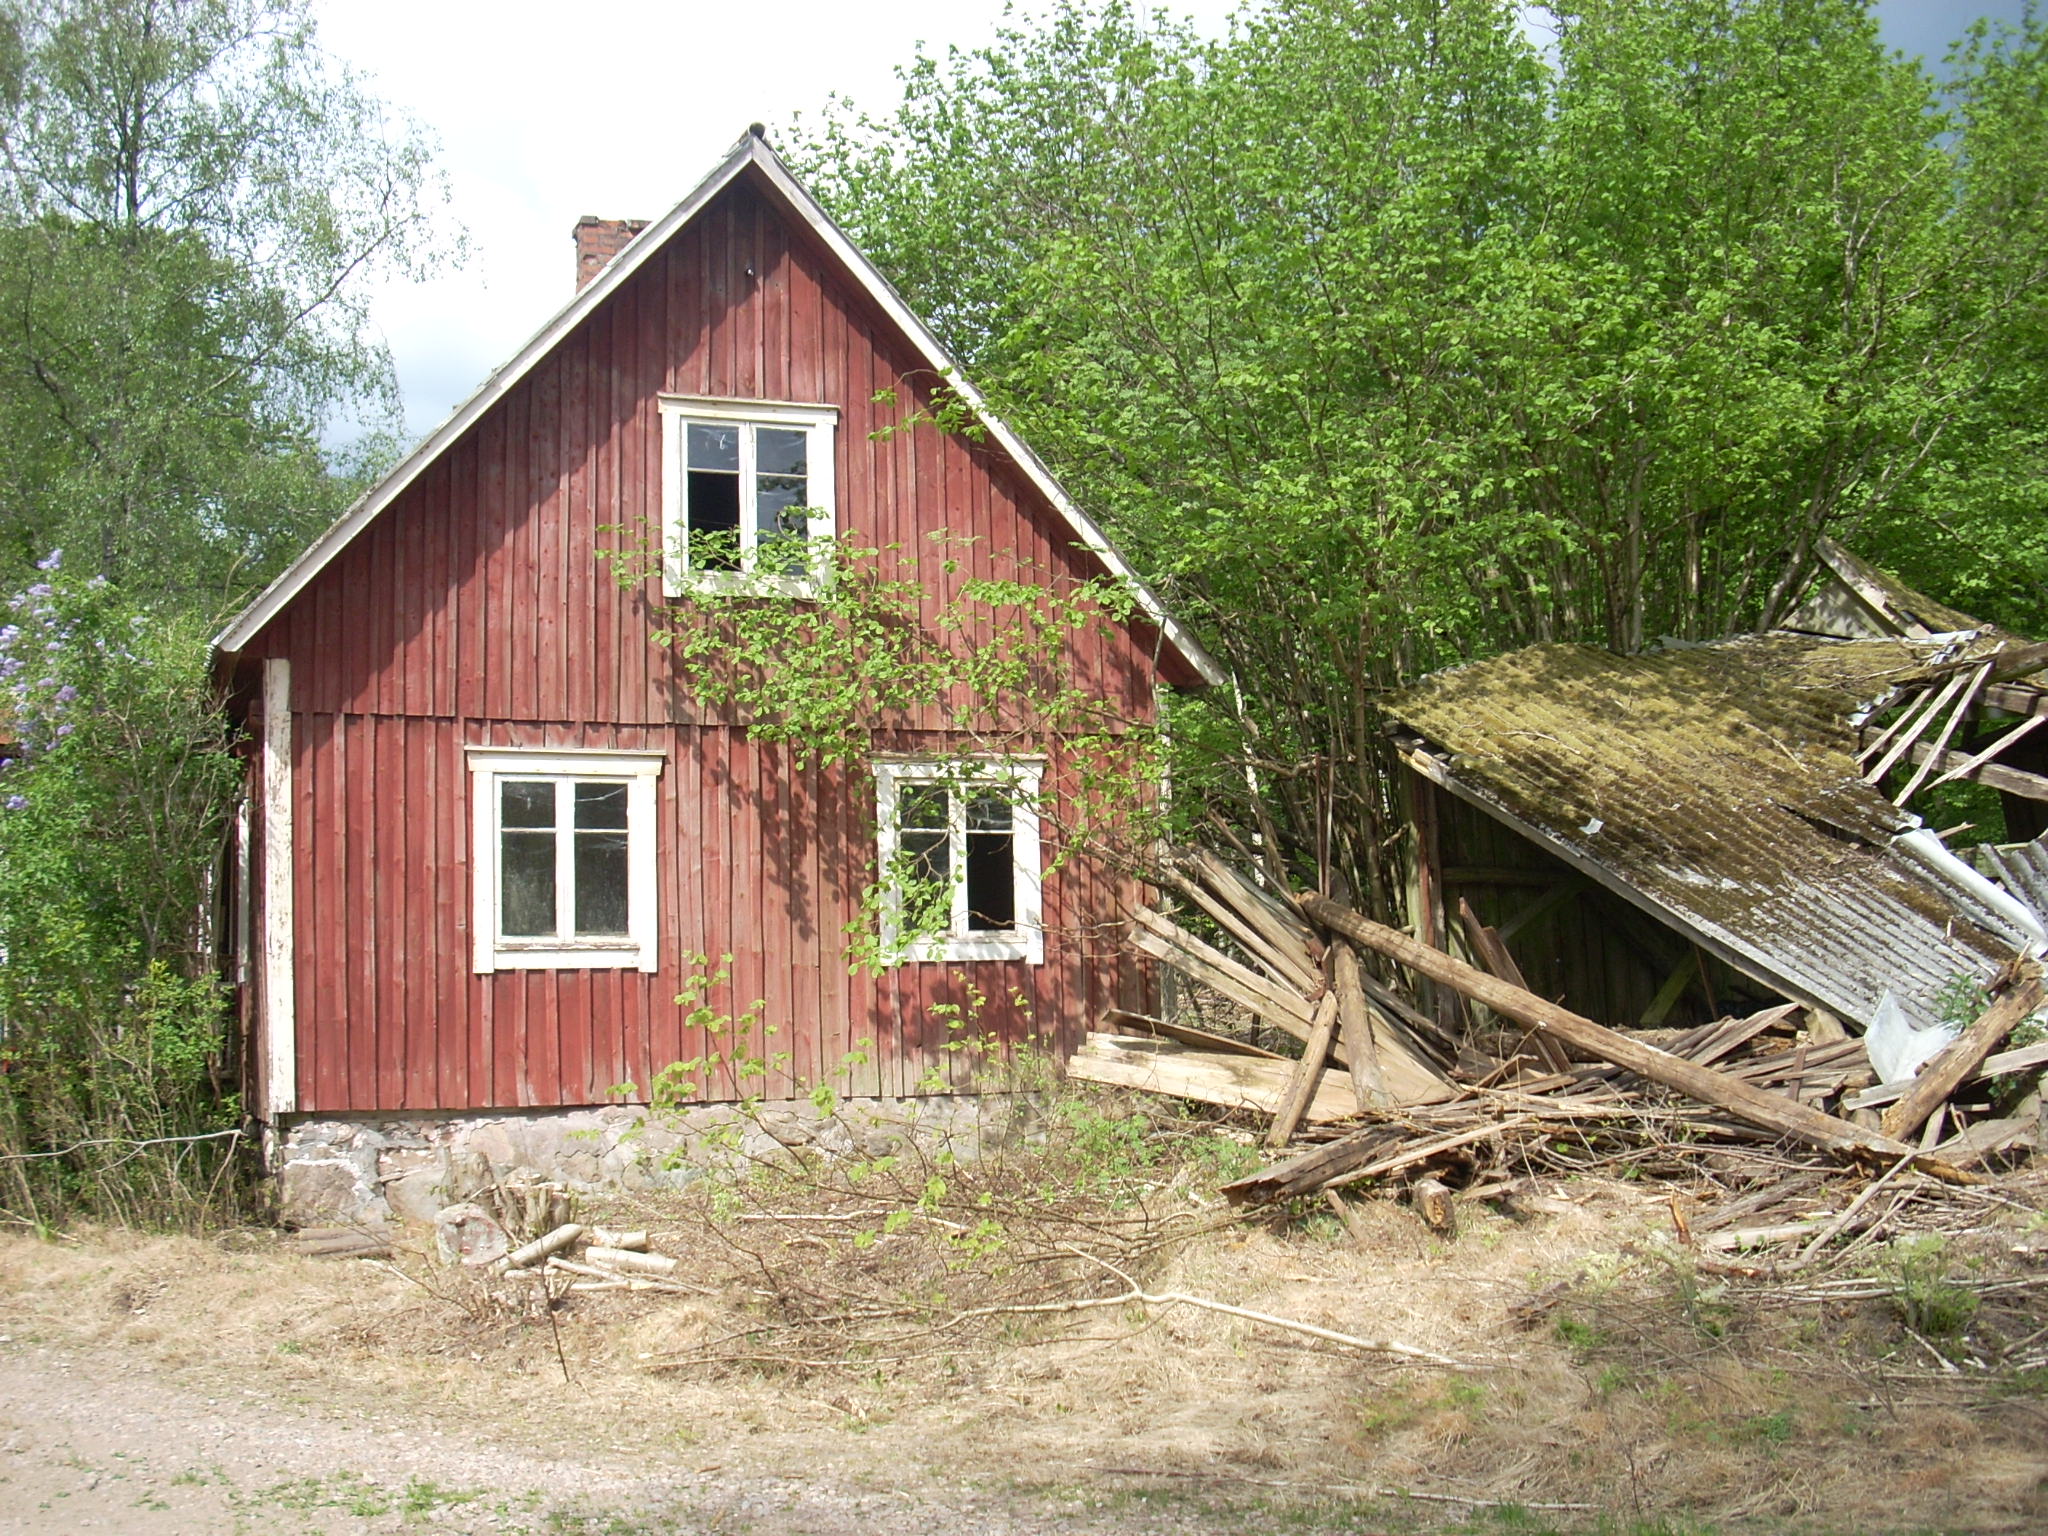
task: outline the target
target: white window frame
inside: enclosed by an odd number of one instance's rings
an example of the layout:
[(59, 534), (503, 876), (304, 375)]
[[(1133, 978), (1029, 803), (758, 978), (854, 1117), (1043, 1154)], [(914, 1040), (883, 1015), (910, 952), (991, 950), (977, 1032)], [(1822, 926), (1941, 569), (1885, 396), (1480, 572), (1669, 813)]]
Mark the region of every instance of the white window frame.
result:
[[(516, 969), (598, 968), (656, 970), (658, 925), (655, 844), (657, 819), (655, 785), (665, 763), (665, 752), (566, 748), (533, 749), (472, 746), (466, 749), (472, 788), (473, 965), (477, 974)], [(507, 938), (500, 932), (501, 781), (508, 779), (625, 783), (627, 790), (627, 864), (628, 934), (615, 938)], [(573, 838), (561, 836), (558, 811), (557, 868), (558, 913), (573, 913)]]
[[(891, 963), (1023, 960), (1034, 966), (1044, 962), (1044, 944), (1039, 803), (1044, 764), (1038, 759), (888, 759), (875, 763), (880, 869), (883, 881), (880, 906), (883, 951)], [(956, 793), (948, 798), (948, 848), (953, 890), (947, 932), (906, 941), (902, 940), (902, 892), (889, 877), (901, 847), (898, 807), (903, 787), (935, 781), (968, 789), (991, 787), (1005, 791), (1010, 801), (1016, 922), (1008, 931), (979, 931), (968, 928), (965, 845), (967, 795)]]
[[(836, 533), (835, 439), (839, 411), (828, 405), (665, 395), (658, 398), (662, 425), (662, 503), (663, 585), (665, 596), (676, 597), (694, 592), (775, 593), (798, 597), (815, 596), (825, 575), (824, 547)], [(810, 512), (805, 533), (815, 555), (807, 572), (763, 574), (753, 570), (758, 538), (755, 490), (755, 435), (751, 429), (740, 433), (741, 511), (739, 533), (741, 570), (700, 571), (690, 568), (687, 521), (687, 427), (691, 425), (800, 428), (807, 432), (806, 473)]]

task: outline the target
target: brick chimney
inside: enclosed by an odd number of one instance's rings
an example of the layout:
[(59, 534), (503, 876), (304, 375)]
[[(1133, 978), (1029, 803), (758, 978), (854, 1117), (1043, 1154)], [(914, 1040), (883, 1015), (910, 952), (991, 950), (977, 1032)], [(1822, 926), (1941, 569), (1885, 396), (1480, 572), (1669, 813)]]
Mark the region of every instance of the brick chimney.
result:
[(576, 250), (576, 285), (579, 292), (634, 238), (647, 227), (648, 220), (616, 220), (584, 215), (578, 221), (573, 232)]

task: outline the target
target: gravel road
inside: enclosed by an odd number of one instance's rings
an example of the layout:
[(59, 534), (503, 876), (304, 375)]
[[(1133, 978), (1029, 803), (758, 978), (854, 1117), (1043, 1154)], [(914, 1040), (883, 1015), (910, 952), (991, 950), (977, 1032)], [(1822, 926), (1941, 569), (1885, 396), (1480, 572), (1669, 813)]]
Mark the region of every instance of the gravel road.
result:
[(543, 1456), (492, 1442), (486, 1435), (432, 1428), (341, 1401), (312, 1406), (283, 1400), (258, 1385), (234, 1387), (192, 1380), (133, 1356), (0, 1337), (0, 1533), (112, 1532), (127, 1536), (335, 1536), (392, 1532), (504, 1533), (508, 1536), (870, 1536), (877, 1531), (998, 1536), (1165, 1536), (1186, 1531), (1189, 1512), (1121, 1500), (1112, 1508), (1037, 1502), (1008, 1493), (921, 1484), (879, 1490), (825, 1466), (801, 1482), (744, 1475), (727, 1466), (653, 1468), (576, 1443), (582, 1436), (565, 1432), (559, 1452)]

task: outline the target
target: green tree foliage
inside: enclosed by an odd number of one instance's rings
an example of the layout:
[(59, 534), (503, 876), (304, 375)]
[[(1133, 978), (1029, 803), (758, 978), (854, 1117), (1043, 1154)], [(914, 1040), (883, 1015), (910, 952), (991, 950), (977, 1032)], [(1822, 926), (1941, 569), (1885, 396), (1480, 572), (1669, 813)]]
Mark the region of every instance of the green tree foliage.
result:
[(232, 1193), (229, 1130), (236, 1116), (225, 995), (214, 961), (224, 823), (239, 773), (223, 717), (203, 687), (205, 642), (200, 625), (140, 611), (103, 579), (68, 576), (56, 558), (0, 612), (0, 706), (7, 722), (0, 749), (0, 1218), (45, 1225), (77, 1209), (108, 1219), (159, 1221), (223, 1209)]
[(395, 387), (387, 355), (365, 335), (363, 278), (379, 270), (419, 271), (436, 256), (431, 222), (438, 192), (424, 139), (317, 49), (305, 0), (5, 0), (0, 5), (0, 572), (16, 577), (53, 546), (117, 581), (140, 579), (215, 613), (280, 566), (355, 488), (320, 452), (320, 431), (340, 413), (377, 428), (395, 424)]
[(76, 1210), (115, 1220), (180, 1221), (219, 1213), (231, 1200), (238, 1063), (221, 971), (219, 923), (226, 831), (241, 777), (209, 671), (205, 637), (223, 610), (270, 577), (353, 492), (358, 478), (321, 451), (321, 434), (341, 418), (372, 427), (397, 419), (389, 357), (365, 337), (364, 278), (380, 270), (418, 271), (435, 258), (434, 181), (423, 140), (317, 49), (305, 0), (0, 0), (0, 592), (21, 589), (0, 622), (0, 960), (0, 1219), (48, 1224)]
[[(1917, 63), (1887, 54), (1862, 0), (1605, 0), (1526, 11), (1498, 0), (1276, 0), (1212, 43), (1114, 1), (1098, 11), (1067, 5), (980, 52), (917, 61), (891, 117), (829, 114), (798, 151), (828, 200), (990, 394), (1229, 659), (1243, 691), (1184, 713), (1181, 739), (1208, 755), (1180, 774), (1257, 826), (1242, 766), (1253, 765), (1281, 841), (1296, 857), (1343, 867), (1380, 907), (1400, 904), (1381, 693), (1435, 666), (1540, 639), (1593, 639), (1626, 649), (1671, 636), (1706, 638), (1771, 621), (1799, 595), (1824, 528), (1885, 556), (1918, 538), (1936, 589), (1959, 592), (2014, 553), (1983, 542), (2006, 517), (2042, 518), (2038, 386), (2013, 360), (2040, 339), (2041, 29), (1967, 46), (1945, 99)], [(2038, 533), (2000, 589), (2010, 619), (2042, 592)]]

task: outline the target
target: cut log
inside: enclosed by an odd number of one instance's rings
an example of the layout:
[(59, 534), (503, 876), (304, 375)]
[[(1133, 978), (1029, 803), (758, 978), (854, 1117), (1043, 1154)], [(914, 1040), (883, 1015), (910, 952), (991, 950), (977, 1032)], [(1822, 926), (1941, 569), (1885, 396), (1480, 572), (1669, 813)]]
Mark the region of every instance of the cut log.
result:
[(617, 1248), (591, 1247), (585, 1251), (584, 1258), (591, 1265), (619, 1273), (664, 1276), (673, 1274), (679, 1266), (678, 1261), (671, 1257)]
[(1322, 896), (1308, 893), (1296, 898), (1303, 910), (1329, 928), (1483, 1004), (1499, 1014), (1553, 1034), (1568, 1045), (1726, 1111), (1749, 1124), (1852, 1159), (1892, 1161), (1912, 1150), (1891, 1136), (1871, 1134), (1841, 1120), (1639, 1042), (1491, 976)]
[(1285, 1093), (1266, 1136), (1267, 1147), (1284, 1147), (1299, 1127), (1319, 1087), (1328, 1063), (1338, 1019), (1338, 999), (1333, 991), (1325, 994), (1318, 1006), (1303, 1056), (1295, 1065)]
[(1882, 1134), (1893, 1137), (1909, 1137), (1995, 1051), (2018, 1024), (2032, 1015), (2042, 1002), (2043, 990), (2039, 970), (2030, 966), (2004, 995), (1991, 1005), (1966, 1032), (1925, 1065), (1911, 1088), (1881, 1117)]
[(645, 1230), (617, 1230), (598, 1228), (590, 1231), (589, 1238), (593, 1247), (645, 1252), (650, 1247), (650, 1234)]
[[(1119, 1036), (1091, 1032), (1067, 1063), (1068, 1077), (1273, 1115), (1281, 1108), (1294, 1062), (1202, 1052), (1159, 1038)], [(1356, 1111), (1348, 1072), (1328, 1070), (1306, 1108), (1305, 1118), (1314, 1124), (1344, 1119)]]
[(509, 1253), (503, 1262), (506, 1269), (524, 1269), (570, 1247), (582, 1237), (585, 1229), (579, 1223), (568, 1223), (557, 1227), (541, 1237)]
[(1416, 1180), (1410, 1187), (1410, 1204), (1431, 1231), (1446, 1237), (1455, 1235), (1456, 1215), (1451, 1192), (1444, 1184), (1435, 1179), (1424, 1177)]

